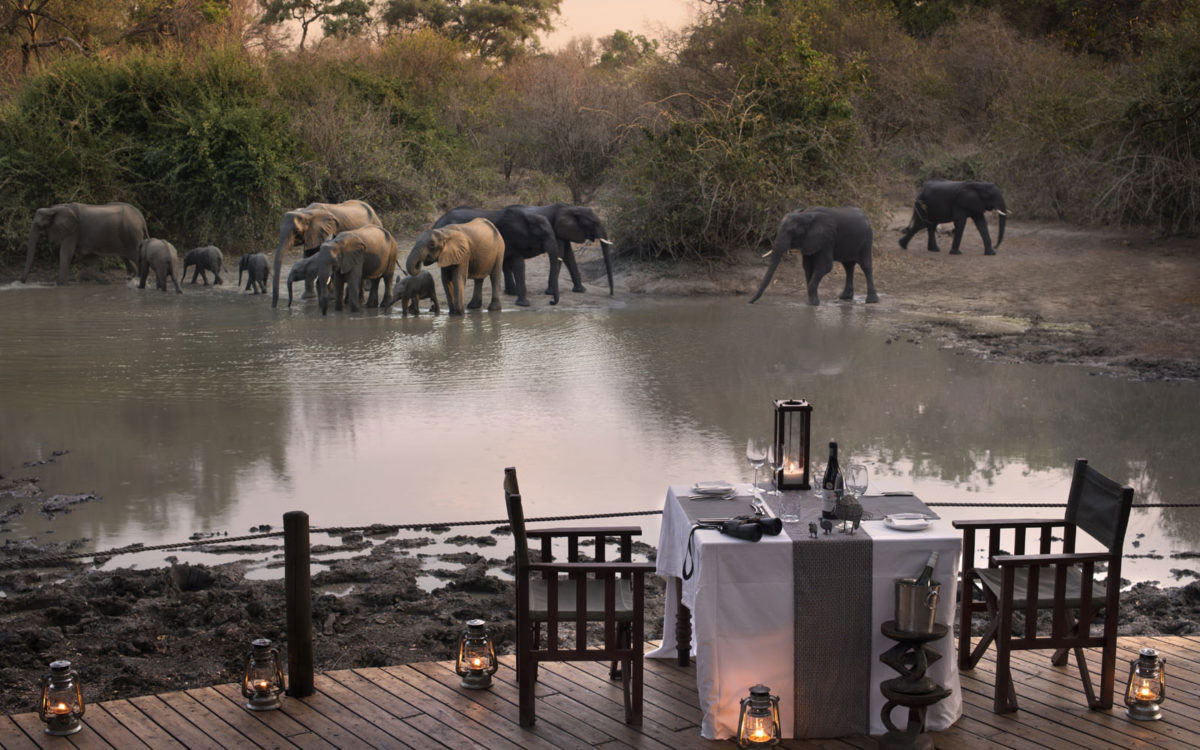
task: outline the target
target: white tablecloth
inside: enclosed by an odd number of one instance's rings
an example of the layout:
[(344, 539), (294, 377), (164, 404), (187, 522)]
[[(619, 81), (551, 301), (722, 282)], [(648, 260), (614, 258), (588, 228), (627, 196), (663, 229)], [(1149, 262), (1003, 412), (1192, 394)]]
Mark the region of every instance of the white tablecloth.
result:
[[(791, 533), (808, 533), (806, 524), (785, 524), (785, 533), (749, 543), (704, 528), (695, 532), (695, 573), (689, 581), (679, 580), (691, 525), (675, 496), (686, 489), (671, 487), (664, 507), (656, 568), (668, 580), (662, 645), (648, 658), (676, 658), (676, 587), (682, 583), (682, 603), (692, 611), (692, 652), (695, 658), (698, 691), (703, 715), (701, 734), (708, 739), (725, 739), (735, 736), (740, 702), (752, 685), (763, 683), (779, 696), (783, 737), (790, 737), (793, 725), (794, 637), (794, 594)], [(962, 536), (945, 520), (936, 521), (924, 532), (892, 531), (880, 521), (862, 522), (873, 543), (872, 642), (863, 646), (871, 663), (870, 734), (881, 734), (886, 731), (879, 714), (885, 701), (878, 687), (881, 682), (899, 675), (877, 658), (896, 643), (881, 634), (879, 625), (894, 618), (894, 578), (917, 575), (932, 550), (941, 553), (933, 578), (943, 584), (935, 621), (953, 626)], [(930, 644), (944, 657), (929, 668), (927, 675), (952, 691), (952, 695), (928, 709), (926, 724), (928, 731), (944, 730), (962, 716), (961, 692), (956, 663), (954, 633)], [(900, 706), (893, 711), (893, 721), (902, 728), (907, 720), (907, 710)], [(819, 603), (811, 608), (812, 616), (820, 616)], [(870, 510), (869, 496), (862, 503)]]

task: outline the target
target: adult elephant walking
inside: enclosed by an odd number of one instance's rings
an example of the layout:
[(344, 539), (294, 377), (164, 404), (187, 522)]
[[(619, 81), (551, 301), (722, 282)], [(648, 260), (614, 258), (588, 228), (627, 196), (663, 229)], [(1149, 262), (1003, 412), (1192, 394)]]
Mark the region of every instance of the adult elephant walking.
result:
[(935, 237), (936, 226), (941, 223), (954, 222), (953, 242), (950, 254), (960, 254), (960, 245), (967, 217), (972, 218), (984, 243), (985, 255), (994, 255), (984, 213), (995, 209), (999, 215), (996, 248), (1000, 246), (1004, 236), (1007, 211), (1003, 197), (998, 187), (994, 183), (977, 181), (927, 181), (921, 187), (916, 197), (912, 216), (899, 241), (900, 246), (905, 249), (913, 235), (924, 228), (928, 230), (928, 251), (939, 252)]
[(504, 241), (496, 227), (488, 219), (478, 218), (462, 224), (454, 224), (422, 232), (406, 260), (405, 269), (410, 276), (418, 275), (422, 265), (437, 263), (440, 267), (450, 315), (464, 315), (465, 280), (469, 278), (475, 281), (473, 297), (467, 308), (474, 309), (481, 306), (483, 278), (491, 278), (492, 295), (488, 311), (499, 311), (501, 307), (499, 293), (505, 247)]
[(115, 202), (104, 204), (66, 203), (37, 209), (27, 243), (27, 261), (20, 280), (25, 283), (31, 270), (38, 241), (43, 235), (59, 245), (59, 269), (57, 284), (64, 285), (69, 282), (69, 266), (74, 256), (115, 255), (121, 257), (130, 275), (136, 272), (140, 243), (149, 237), (145, 218), (137, 208), (126, 203)]
[(788, 213), (781, 222), (775, 238), (769, 267), (757, 293), (748, 301), (753, 304), (764, 292), (783, 257), (792, 249), (801, 249), (810, 305), (819, 305), (818, 287), (821, 280), (831, 269), (834, 261), (841, 262), (846, 272), (846, 284), (840, 299), (853, 300), (853, 269), (856, 264), (861, 267), (867, 283), (867, 303), (875, 303), (879, 301), (873, 281), (872, 268), (872, 252), (873, 234), (866, 216), (859, 208), (849, 206), (836, 208), (814, 207)]
[(456, 224), (462, 224), (483, 217), (495, 226), (504, 241), (504, 257), (503, 261), (504, 293), (517, 295), (517, 306), (529, 306), (525, 278), (525, 260), (546, 253), (551, 259), (551, 287), (553, 295), (552, 304), (558, 304), (557, 274), (554, 270), (562, 261), (559, 243), (549, 220), (525, 206), (511, 205), (503, 209), (491, 210), (481, 210), (468, 207), (458, 207), (444, 214), (433, 225), (434, 230)]
[(363, 281), (371, 281), (371, 292), (366, 306), (377, 307), (380, 303), (378, 288), (381, 279), (385, 285), (383, 302), (390, 300), (393, 281), (398, 259), (398, 246), (392, 235), (382, 227), (366, 226), (355, 230), (344, 231), (323, 243), (316, 257), (318, 285), (317, 290), (319, 304), (322, 314), (326, 314), (329, 300), (329, 290), (323, 280), (331, 276), (336, 310), (341, 311), (343, 297), (347, 291), (351, 312), (358, 312), (361, 308), (361, 296)]
[[(615, 292), (610, 253), (610, 246), (605, 229), (597, 214), (590, 208), (559, 203), (553, 205), (530, 207), (531, 211), (545, 217), (553, 228), (560, 245), (560, 255), (572, 278), (574, 293), (587, 291), (581, 280), (571, 243), (582, 243), (594, 240), (599, 240), (611, 295)], [(552, 260), (549, 283), (545, 294), (553, 294), (557, 297), (557, 281), (559, 266)]]
[[(362, 200), (351, 200), (337, 204), (313, 203), (304, 208), (286, 212), (281, 222), (278, 243), (273, 262), (274, 278), (272, 289), (272, 308), (278, 303), (281, 264), (283, 254), (292, 247), (299, 245), (305, 257), (316, 254), (323, 242), (335, 236), (340, 232), (367, 226), (382, 226), (374, 209)], [(311, 285), (306, 280), (304, 297), (310, 297), (314, 294)]]

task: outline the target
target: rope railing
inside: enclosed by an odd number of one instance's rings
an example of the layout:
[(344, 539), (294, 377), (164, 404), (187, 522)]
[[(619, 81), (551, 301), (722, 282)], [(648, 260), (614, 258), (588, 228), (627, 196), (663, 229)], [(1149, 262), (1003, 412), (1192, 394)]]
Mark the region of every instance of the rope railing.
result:
[[(126, 554), (176, 550), (254, 540), (284, 537), (284, 531), (276, 531), (230, 537), (212, 538), (154, 545), (137, 544), (100, 551), (0, 560), (0, 570), (46, 566), (69, 561), (91, 558), (109, 558)], [(385, 534), (399, 531), (487, 525), (508, 526), (508, 518), (467, 521), (427, 522), (396, 524), (373, 524), (360, 526), (312, 527), (309, 532), (336, 535), (352, 533)], [(653, 510), (533, 517), (525, 519), (527, 523), (544, 522), (558, 522), (607, 518), (661, 515), (663, 510)], [(965, 502), (926, 502), (928, 507), (1033, 508), (1065, 508), (1067, 503), (987, 503)], [(1164, 508), (1200, 508), (1200, 503), (1154, 503), (1134, 505), (1133, 509)]]

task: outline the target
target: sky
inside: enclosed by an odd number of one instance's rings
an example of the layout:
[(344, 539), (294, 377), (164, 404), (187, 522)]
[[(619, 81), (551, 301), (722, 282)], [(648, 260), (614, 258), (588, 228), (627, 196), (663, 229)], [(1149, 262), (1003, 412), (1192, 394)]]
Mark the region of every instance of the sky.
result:
[(677, 30), (695, 17), (696, 3), (691, 0), (563, 0), (560, 7), (561, 13), (555, 21), (555, 30), (543, 38), (544, 45), (551, 50), (562, 48), (572, 37), (587, 35), (596, 38), (606, 36), (619, 29), (645, 35), (651, 38), (660, 36), (663, 29)]

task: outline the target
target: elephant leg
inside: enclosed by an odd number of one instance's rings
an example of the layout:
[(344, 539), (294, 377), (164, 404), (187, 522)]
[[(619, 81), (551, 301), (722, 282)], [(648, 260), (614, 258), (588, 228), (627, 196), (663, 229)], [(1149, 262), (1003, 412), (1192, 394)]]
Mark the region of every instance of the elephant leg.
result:
[(965, 213), (956, 211), (954, 216), (953, 223), (954, 227), (953, 234), (952, 247), (949, 254), (961, 254), (960, 245), (967, 217)]
[(859, 263), (867, 284), (867, 294), (866, 303), (878, 303), (879, 299), (873, 281), (873, 275), (872, 266), (869, 262), (865, 264)]
[(586, 288), (582, 283), (575, 256), (570, 242), (562, 241), (563, 253), (563, 260), (570, 274), (573, 285), (572, 291), (578, 293), (586, 292)]
[(150, 269), (148, 262), (139, 260), (138, 268), (139, 282), (138, 289), (145, 289)]
[(972, 217), (976, 227), (979, 232), (985, 248), (984, 255), (994, 255), (995, 251), (992, 246), (986, 220), (984, 214), (979, 214)]
[(505, 271), (506, 294), (508, 291), (507, 287), (508, 275), (511, 271), (514, 281), (515, 293), (517, 297), (515, 304), (519, 306), (530, 306), (530, 302), (527, 298), (527, 294), (525, 268), (525, 258), (517, 256), (512, 263), (510, 269)]
[[(547, 288), (544, 294), (552, 295), (551, 305), (558, 305), (559, 297), (559, 291), (558, 280), (562, 265), (562, 257), (550, 257), (550, 268)], [(563, 255), (563, 245), (568, 243), (559, 240), (560, 256)]]
[(458, 274), (456, 265), (448, 268), (442, 268), (441, 273), (444, 290), (446, 295), (448, 311), (449, 315), (459, 315), (463, 314), (461, 296), (456, 296), (460, 291), (462, 287)]
[[(491, 300), (487, 309), (490, 312), (495, 312), (501, 310), (500, 292), (500, 286), (502, 275), (501, 263), (497, 262), (493, 266), (490, 276), (491, 288)], [(477, 282), (477, 293), (481, 290), (482, 284), (482, 279)]]
[(843, 300), (853, 300), (853, 274), (855, 264), (852, 262), (843, 262), (842, 264), (845, 271), (845, 284), (844, 289), (839, 298)]
[(219, 274), (219, 269), (213, 269), (214, 279), (213, 286), (222, 285), (222, 281)]
[(514, 266), (518, 260), (522, 261), (525, 260), (514, 252), (512, 256), (506, 255), (503, 270), (504, 280), (503, 293), (507, 295), (521, 295), (518, 285), (516, 271)]
[(77, 241), (75, 237), (69, 237), (64, 240), (60, 246), (60, 261), (57, 285), (66, 285), (69, 281), (69, 270), (70, 264), (75, 252)]
[(909, 224), (902, 232), (899, 242), (900, 248), (906, 249), (912, 237), (922, 229), (922, 223), (918, 215), (914, 212)]
[(930, 223), (926, 225), (928, 236), (928, 240), (927, 249), (932, 252), (938, 252), (940, 251), (936, 241), (936, 236), (937, 223)]
[(335, 312), (344, 310), (344, 299), (346, 292), (346, 279), (338, 272), (333, 273), (333, 295)]
[(808, 300), (810, 305), (816, 306), (819, 305), (819, 300), (818, 291), (819, 285), (824, 276), (831, 270), (832, 265), (831, 261), (820, 263), (816, 261), (815, 256), (810, 256), (814, 258), (812, 272), (807, 284)]
[(390, 298), (393, 290), (393, 274), (386, 274), (382, 279), (384, 290), (382, 299), (386, 300)]
[(802, 261), (802, 266), (804, 270), (806, 287), (810, 283), (812, 278), (814, 265), (814, 260), (812, 256), (803, 256)]
[[(440, 310), (435, 292), (431, 288), (430, 293), (431, 304), (429, 310), (431, 313), (436, 314), (440, 313)], [(418, 295), (414, 302), (414, 306), (419, 307), (420, 296)]]
[(362, 307), (362, 302), (363, 282), (361, 270), (355, 270), (350, 273), (347, 281), (350, 311), (356, 313), (361, 311)]
[(127, 274), (127, 279), (135, 278), (137, 274), (137, 266), (130, 258), (122, 258)]
[(378, 291), (380, 283), (380, 279), (376, 278), (369, 281), (369, 292), (366, 304), (366, 307), (371, 308), (378, 307)]
[(467, 309), (478, 309), (482, 307), (482, 295), (483, 279), (474, 279), (474, 287), (471, 300), (467, 305)]
[(175, 288), (176, 294), (181, 294), (182, 292), (179, 282), (173, 268), (168, 268), (167, 274)]

